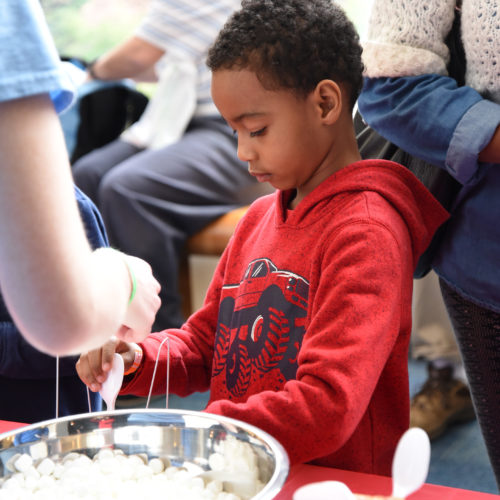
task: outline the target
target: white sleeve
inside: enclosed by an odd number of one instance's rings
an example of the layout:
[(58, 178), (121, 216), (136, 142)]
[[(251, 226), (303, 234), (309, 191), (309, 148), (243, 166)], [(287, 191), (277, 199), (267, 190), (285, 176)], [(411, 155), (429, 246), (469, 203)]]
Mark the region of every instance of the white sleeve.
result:
[(445, 39), (453, 24), (456, 0), (422, 0), (411, 2), (404, 0), (374, 0), (372, 8), (367, 39), (363, 46), (363, 60), (365, 67), (365, 76), (374, 78), (379, 77), (391, 77), (410, 76), (431, 73), (446, 75), (449, 52), (445, 43)]

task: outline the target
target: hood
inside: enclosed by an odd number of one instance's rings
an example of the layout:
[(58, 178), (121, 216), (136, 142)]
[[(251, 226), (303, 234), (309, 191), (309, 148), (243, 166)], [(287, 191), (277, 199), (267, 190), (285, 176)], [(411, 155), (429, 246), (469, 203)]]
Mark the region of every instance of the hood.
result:
[[(448, 218), (449, 214), (427, 189), (409, 170), (397, 163), (385, 160), (363, 160), (343, 168), (334, 174), (307, 196), (302, 201), (295, 210), (289, 211), (286, 217), (288, 224), (300, 225), (308, 222), (310, 214), (314, 213), (318, 214), (318, 209), (323, 203), (331, 212), (331, 197), (359, 191), (371, 191), (379, 194), (393, 205), (406, 222), (412, 242), (414, 266), (416, 266), (418, 259), (430, 243), (436, 231)], [(285, 215), (283, 208), (290, 193), (283, 192), (279, 214), (283, 223)]]

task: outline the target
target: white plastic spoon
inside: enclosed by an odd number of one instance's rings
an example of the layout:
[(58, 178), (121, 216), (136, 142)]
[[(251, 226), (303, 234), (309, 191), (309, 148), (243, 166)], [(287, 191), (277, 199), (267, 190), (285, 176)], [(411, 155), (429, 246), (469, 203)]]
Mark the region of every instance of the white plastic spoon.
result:
[(124, 370), (124, 364), (122, 356), (115, 352), (111, 369), (108, 374), (106, 381), (102, 384), (102, 388), (99, 392), (102, 398), (106, 402), (106, 411), (114, 411), (116, 399), (123, 382)]
[(427, 477), (429, 467), (431, 450), (430, 441), (428, 435), (423, 429), (417, 428), (411, 428), (403, 434), (398, 443), (395, 453), (392, 466), (392, 477), (393, 487), (392, 496), (403, 499), (419, 489), (424, 483)]
[(355, 496), (348, 487), (344, 483), (337, 481), (323, 481), (321, 482), (317, 482), (305, 485), (296, 490), (293, 495), (293, 500), (355, 500)]

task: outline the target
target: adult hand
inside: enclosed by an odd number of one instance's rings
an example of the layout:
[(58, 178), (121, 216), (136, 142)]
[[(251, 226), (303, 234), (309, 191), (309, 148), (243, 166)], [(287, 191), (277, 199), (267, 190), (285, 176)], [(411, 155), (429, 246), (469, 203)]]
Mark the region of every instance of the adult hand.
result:
[(106, 380), (112, 367), (113, 357), (115, 352), (120, 354), (123, 358), (125, 372), (131, 367), (135, 358), (135, 353), (134, 344), (124, 342), (116, 338), (113, 338), (107, 342), (101, 348), (82, 354), (76, 364), (76, 370), (81, 380), (94, 392), (100, 391), (102, 385)]
[(135, 279), (135, 293), (128, 307), (123, 324), (120, 328), (116, 335), (120, 339), (126, 342), (141, 342), (150, 332), (157, 312), (162, 302), (158, 296), (161, 286), (152, 274), (151, 266), (146, 262), (139, 258), (127, 255), (123, 255), (131, 272)]

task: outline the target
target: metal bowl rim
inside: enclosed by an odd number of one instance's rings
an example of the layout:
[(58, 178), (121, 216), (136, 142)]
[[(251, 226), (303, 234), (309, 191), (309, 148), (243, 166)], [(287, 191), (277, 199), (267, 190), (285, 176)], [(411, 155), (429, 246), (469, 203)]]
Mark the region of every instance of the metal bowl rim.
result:
[(283, 446), (275, 438), (265, 431), (253, 425), (237, 419), (207, 412), (203, 412), (191, 410), (173, 409), (123, 409), (111, 411), (105, 411), (84, 413), (51, 419), (32, 424), (26, 425), (0, 434), (0, 442), (11, 437), (21, 433), (53, 425), (70, 421), (91, 419), (103, 417), (111, 417), (116, 415), (139, 414), (170, 414), (182, 416), (186, 415), (195, 417), (211, 419), (219, 423), (234, 426), (254, 434), (259, 439), (268, 445), (274, 454), (277, 466), (268, 482), (265, 486), (252, 500), (272, 498), (278, 493), (284, 484), (289, 472), (290, 465), (288, 455)]

